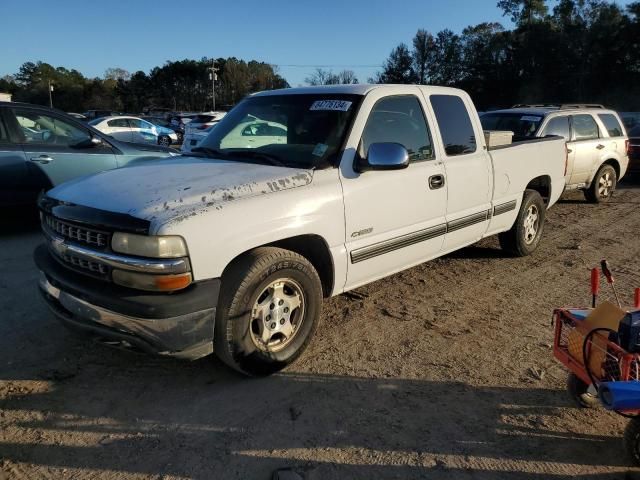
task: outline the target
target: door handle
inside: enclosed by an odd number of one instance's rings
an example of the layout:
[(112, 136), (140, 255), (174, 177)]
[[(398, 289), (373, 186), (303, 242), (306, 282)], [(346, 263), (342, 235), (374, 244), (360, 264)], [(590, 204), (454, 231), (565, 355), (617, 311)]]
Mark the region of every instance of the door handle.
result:
[(569, 154), (573, 152), (573, 150), (569, 148), (567, 148), (567, 153)]
[(41, 155), (37, 157), (31, 157), (30, 160), (31, 161), (36, 163), (47, 164), (53, 161), (53, 158), (47, 155)]
[(436, 189), (442, 188), (445, 184), (445, 179), (444, 175), (438, 174), (439, 175), (434, 175), (430, 177), (429, 178), (429, 188), (433, 190)]
[(601, 150), (605, 148), (605, 146), (601, 144), (600, 144), (596, 146), (596, 149)]

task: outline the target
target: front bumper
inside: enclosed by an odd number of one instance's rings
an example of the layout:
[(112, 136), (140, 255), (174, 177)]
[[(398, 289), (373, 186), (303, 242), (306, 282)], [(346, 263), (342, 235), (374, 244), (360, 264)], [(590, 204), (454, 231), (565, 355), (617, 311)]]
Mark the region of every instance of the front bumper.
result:
[(40, 271), (39, 289), (50, 309), (58, 319), (71, 328), (82, 331), (107, 344), (158, 354), (193, 360), (212, 353), (216, 307), (220, 284), (217, 279), (197, 283), (182, 291), (171, 294), (151, 294), (113, 285), (78, 274), (62, 266), (52, 258), (45, 245), (41, 245), (35, 251), (34, 258)]

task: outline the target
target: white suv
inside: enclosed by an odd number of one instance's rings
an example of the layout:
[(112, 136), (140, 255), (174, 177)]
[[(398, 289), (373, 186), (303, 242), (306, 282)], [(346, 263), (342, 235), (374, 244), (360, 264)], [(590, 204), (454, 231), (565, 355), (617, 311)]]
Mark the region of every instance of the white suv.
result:
[(607, 201), (611, 198), (617, 183), (626, 173), (628, 165), (628, 138), (618, 114), (599, 105), (517, 105), (513, 108), (485, 113), (480, 119), (485, 130), (497, 130), (512, 131), (514, 142), (552, 135), (563, 136), (567, 141), (566, 190), (583, 189), (586, 199), (595, 203)]

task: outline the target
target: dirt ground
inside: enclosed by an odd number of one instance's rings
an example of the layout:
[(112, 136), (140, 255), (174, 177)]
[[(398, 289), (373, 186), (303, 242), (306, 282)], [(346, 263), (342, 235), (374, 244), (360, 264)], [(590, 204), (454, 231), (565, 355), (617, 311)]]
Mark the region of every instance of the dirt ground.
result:
[(620, 292), (630, 305), (633, 287), (640, 286), (640, 183), (627, 183), (608, 205), (589, 205), (580, 194), (571, 194), (550, 211), (541, 246), (533, 256), (523, 259), (505, 258), (495, 238), (327, 301), (319, 331), (302, 359), (280, 374), (264, 379), (243, 379), (212, 358), (189, 363), (112, 350), (79, 339), (61, 327), (48, 313), (38, 295), (31, 251), (41, 241), (37, 226), (18, 216), (0, 236), (0, 477), (17, 478), (186, 479), (268, 479), (275, 468), (292, 467), (307, 479), (492, 479), (529, 480), (582, 478), (623, 479), (631, 469), (620, 444), (626, 420), (603, 410), (587, 411), (573, 407), (565, 391), (566, 372), (552, 357), (551, 313), (554, 307), (589, 304), (589, 269), (605, 256), (611, 262)]

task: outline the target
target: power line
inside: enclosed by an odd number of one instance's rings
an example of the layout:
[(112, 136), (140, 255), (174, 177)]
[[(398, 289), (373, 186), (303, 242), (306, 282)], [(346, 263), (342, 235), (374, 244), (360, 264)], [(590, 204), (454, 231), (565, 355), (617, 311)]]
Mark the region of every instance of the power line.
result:
[(341, 64), (323, 64), (319, 65), (305, 64), (274, 64), (280, 67), (308, 68), (382, 68), (382, 65), (355, 65)]

